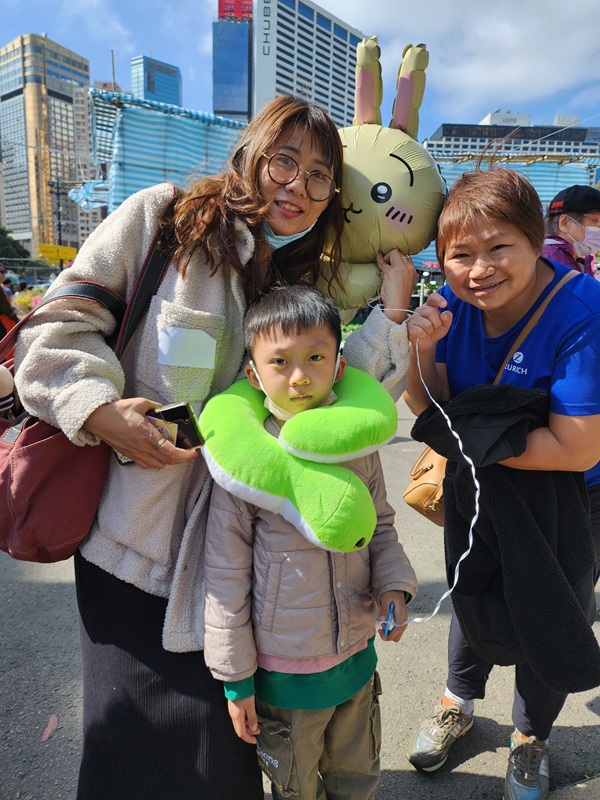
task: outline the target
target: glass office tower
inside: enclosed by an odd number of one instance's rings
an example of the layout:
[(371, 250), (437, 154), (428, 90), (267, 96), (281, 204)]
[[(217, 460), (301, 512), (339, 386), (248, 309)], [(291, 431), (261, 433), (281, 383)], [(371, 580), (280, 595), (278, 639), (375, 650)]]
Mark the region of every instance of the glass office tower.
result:
[(248, 19), (237, 19), (220, 19), (213, 23), (213, 113), (233, 120), (246, 121), (251, 117), (252, 90), (252, 21)]
[(178, 67), (142, 55), (131, 58), (131, 74), (132, 94), (138, 98), (182, 106), (182, 84), (181, 73)]
[(38, 255), (40, 244), (60, 243), (67, 246), (80, 247), (78, 207), (67, 198), (67, 191), (78, 179), (78, 153), (89, 152), (89, 128), (83, 129), (74, 110), (74, 96), (89, 85), (89, 63), (87, 59), (43, 36), (28, 34), (16, 38), (0, 49), (0, 139), (2, 143), (3, 178), (3, 223), (34, 257)]

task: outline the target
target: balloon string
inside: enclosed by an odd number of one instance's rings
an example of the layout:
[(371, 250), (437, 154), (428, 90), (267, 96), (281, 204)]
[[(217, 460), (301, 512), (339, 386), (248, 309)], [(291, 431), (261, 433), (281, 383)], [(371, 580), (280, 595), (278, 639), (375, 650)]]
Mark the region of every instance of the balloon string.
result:
[(381, 305), (381, 298), (379, 295), (366, 300), (366, 305), (370, 307), (371, 309), (376, 308), (380, 308), (384, 311), (397, 311), (404, 312), (410, 315), (414, 313), (414, 309), (402, 308), (391, 308), (387, 306), (383, 307)]
[(420, 623), (430, 621), (439, 611), (444, 600), (449, 597), (457, 585), (460, 572), (460, 564), (471, 552), (474, 540), (473, 530), (479, 516), (480, 485), (476, 476), (475, 466), (472, 460), (465, 452), (459, 435), (452, 427), (451, 421), (439, 403), (435, 400), (425, 382), (422, 372), (418, 344), (418, 340), (415, 345), (418, 370), (421, 381), (429, 397), (442, 414), (445, 419), (449, 429), (457, 441), (462, 455), (469, 465), (475, 488), (475, 511), (470, 524), (468, 536), (468, 546), (457, 561), (454, 571), (453, 584), (438, 600), (433, 611), (429, 616), (409, 618), (403, 625), (411, 623)]

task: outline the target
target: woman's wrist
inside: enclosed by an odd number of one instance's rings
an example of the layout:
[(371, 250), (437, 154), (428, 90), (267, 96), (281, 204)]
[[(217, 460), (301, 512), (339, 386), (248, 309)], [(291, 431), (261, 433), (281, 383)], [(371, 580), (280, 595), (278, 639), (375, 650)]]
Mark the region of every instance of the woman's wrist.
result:
[(383, 307), (382, 310), (386, 317), (391, 321), (399, 325), (404, 323), (408, 317), (408, 312), (403, 309), (387, 308)]

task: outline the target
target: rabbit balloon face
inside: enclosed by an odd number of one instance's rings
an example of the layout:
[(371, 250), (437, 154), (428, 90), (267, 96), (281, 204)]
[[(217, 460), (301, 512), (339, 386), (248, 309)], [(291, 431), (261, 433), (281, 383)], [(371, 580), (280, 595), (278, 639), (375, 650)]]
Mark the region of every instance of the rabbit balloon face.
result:
[(437, 219), (445, 196), (445, 183), (433, 158), (415, 139), (418, 122), (417, 112), (424, 90), (424, 70), (429, 57), (424, 45), (406, 46), (399, 74), (398, 90), (391, 127), (384, 127), (380, 124), (381, 82), (377, 38), (362, 41), (357, 50), (356, 115), (353, 126), (342, 129), (340, 135), (344, 149), (345, 168), (342, 200), (346, 221), (342, 242), (342, 260), (340, 276), (344, 286), (343, 291), (331, 277), (326, 253), (321, 265), (320, 288), (329, 292), (340, 309), (343, 319), (347, 322), (361, 306), (378, 293), (381, 283), (381, 275), (376, 263), (377, 252), (386, 253), (396, 247), (405, 255), (415, 254), (427, 246), (435, 236)]

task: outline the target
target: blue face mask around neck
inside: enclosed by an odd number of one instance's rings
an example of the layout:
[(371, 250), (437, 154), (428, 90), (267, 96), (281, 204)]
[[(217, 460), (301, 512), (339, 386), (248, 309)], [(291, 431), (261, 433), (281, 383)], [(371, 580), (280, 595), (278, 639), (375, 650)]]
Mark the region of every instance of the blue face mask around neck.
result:
[(310, 226), (306, 229), (297, 233), (286, 236), (284, 235), (278, 235), (273, 232), (269, 223), (265, 220), (263, 224), (263, 231), (266, 242), (272, 249), (279, 249), (292, 242), (301, 238), (311, 231), (317, 221), (317, 220)]

